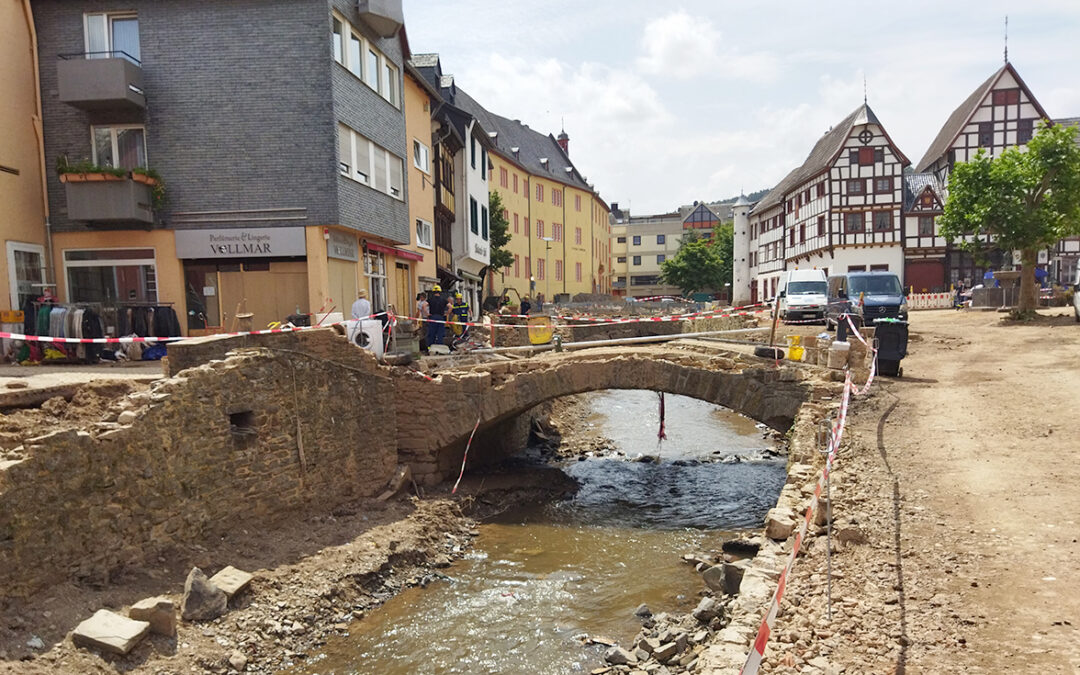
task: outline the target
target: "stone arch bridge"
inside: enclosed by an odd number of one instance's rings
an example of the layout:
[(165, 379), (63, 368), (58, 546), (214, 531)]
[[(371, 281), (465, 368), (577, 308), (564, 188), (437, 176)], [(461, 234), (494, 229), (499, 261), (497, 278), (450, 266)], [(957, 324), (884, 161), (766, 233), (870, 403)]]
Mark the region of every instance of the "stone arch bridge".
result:
[(724, 406), (784, 432), (790, 427), (803, 404), (817, 397), (813, 369), (785, 365), (778, 368), (774, 362), (708, 349), (671, 344), (662, 346), (596, 348), (573, 353), (550, 354), (517, 361), (495, 363), (444, 372), (431, 382), (415, 372), (395, 374), (398, 461), (410, 465), (416, 481), (430, 485), (455, 475), (460, 467), (465, 444), (479, 417), (479, 430), (470, 452), (470, 465), (494, 462), (520, 450), (528, 430), (526, 413), (542, 403), (564, 396), (608, 389), (641, 389), (683, 395)]

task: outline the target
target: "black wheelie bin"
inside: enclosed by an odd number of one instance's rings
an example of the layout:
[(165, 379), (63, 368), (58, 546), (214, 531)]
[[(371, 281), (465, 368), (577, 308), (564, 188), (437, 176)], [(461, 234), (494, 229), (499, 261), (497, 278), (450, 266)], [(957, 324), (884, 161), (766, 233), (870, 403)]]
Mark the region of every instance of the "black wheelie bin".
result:
[(877, 342), (877, 369), (880, 374), (891, 376), (902, 376), (902, 369), (899, 362), (907, 355), (908, 332), (908, 322), (890, 318), (874, 319), (875, 335)]

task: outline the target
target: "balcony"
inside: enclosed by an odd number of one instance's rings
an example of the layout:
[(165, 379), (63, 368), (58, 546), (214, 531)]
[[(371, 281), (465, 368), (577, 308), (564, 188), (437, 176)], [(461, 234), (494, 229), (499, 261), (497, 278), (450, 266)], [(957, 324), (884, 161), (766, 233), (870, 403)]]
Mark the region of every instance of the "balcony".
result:
[(109, 58), (88, 58), (88, 54), (62, 55), (57, 65), (59, 98), (63, 102), (86, 111), (144, 111), (146, 103), (143, 88), (143, 75), (141, 65), (135, 60), (122, 52), (102, 52)]
[(448, 249), (442, 246), (436, 245), (436, 261), (437, 267), (441, 268), (453, 272), (453, 259), (452, 252)]
[(103, 174), (78, 174), (71, 173), (60, 176), (65, 185), (68, 216), (70, 220), (113, 225), (118, 224), (153, 224), (153, 186), (142, 178), (122, 177)]

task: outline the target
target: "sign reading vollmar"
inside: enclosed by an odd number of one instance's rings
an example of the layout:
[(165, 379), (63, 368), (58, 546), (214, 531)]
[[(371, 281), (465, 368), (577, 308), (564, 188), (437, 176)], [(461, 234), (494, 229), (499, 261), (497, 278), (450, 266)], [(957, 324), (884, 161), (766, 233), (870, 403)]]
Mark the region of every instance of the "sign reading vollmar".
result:
[(276, 227), (274, 228), (239, 228), (184, 230), (175, 230), (175, 242), (178, 259), (216, 258), (287, 257), (306, 256), (305, 231), (303, 227)]

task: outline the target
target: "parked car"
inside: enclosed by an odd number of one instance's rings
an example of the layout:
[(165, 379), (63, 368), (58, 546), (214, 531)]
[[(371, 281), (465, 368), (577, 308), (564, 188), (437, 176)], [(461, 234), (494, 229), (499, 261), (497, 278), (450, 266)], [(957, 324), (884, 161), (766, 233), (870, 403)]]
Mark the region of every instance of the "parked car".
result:
[(827, 296), (827, 280), (824, 271), (819, 269), (797, 269), (788, 271), (782, 276), (778, 293), (779, 311), (780, 318), (785, 321), (802, 320), (824, 320), (828, 301)]
[(857, 325), (870, 324), (877, 318), (894, 318), (907, 321), (908, 315), (907, 299), (900, 281), (896, 274), (886, 271), (872, 271), (870, 272), (852, 272), (831, 276), (828, 280), (828, 306), (826, 324), (830, 330), (835, 329), (839, 316), (846, 313), (852, 316)]

